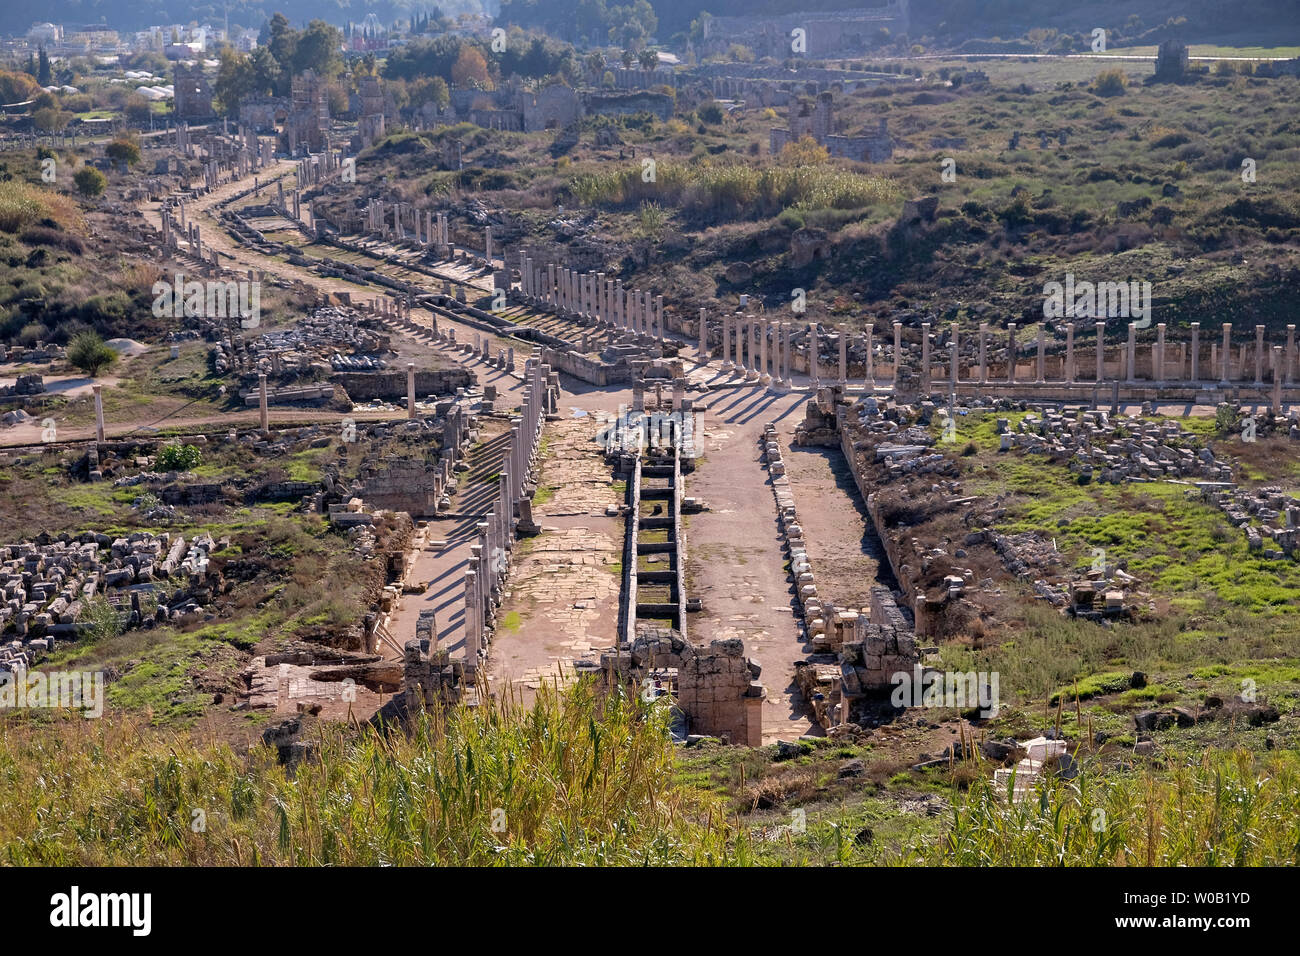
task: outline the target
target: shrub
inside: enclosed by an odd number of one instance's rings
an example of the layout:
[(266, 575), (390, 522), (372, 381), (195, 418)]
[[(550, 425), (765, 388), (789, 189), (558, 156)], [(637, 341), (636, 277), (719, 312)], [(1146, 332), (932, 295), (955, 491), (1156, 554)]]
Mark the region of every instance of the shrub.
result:
[(199, 466), (202, 460), (202, 453), (195, 445), (174, 443), (165, 446), (161, 449), (157, 457), (157, 465), (160, 469), (168, 471), (190, 471)]
[(1099, 96), (1108, 97), (1122, 95), (1126, 92), (1128, 80), (1122, 69), (1115, 68), (1102, 71), (1094, 81), (1092, 89)]
[(42, 341), (49, 340), (49, 329), (40, 322), (31, 322), (24, 326), (19, 333), (17, 338), (19, 343), (25, 347), (31, 347)]
[(77, 620), (77, 624), (82, 634), (93, 641), (114, 637), (122, 632), (122, 622), (117, 610), (104, 597), (96, 597), (83, 602), (81, 612)]
[(113, 364), (117, 358), (117, 353), (110, 347), (104, 344), (97, 333), (90, 330), (76, 334), (70, 342), (67, 352), (69, 362), (93, 377)]
[(93, 197), (101, 195), (105, 190), (107, 183), (106, 177), (97, 169), (91, 166), (84, 166), (74, 174), (73, 180), (79, 191), (87, 197)]
[(106, 145), (105, 152), (108, 157), (116, 162), (125, 163), (129, 166), (135, 165), (140, 159), (140, 149), (135, 143), (127, 139), (117, 139)]

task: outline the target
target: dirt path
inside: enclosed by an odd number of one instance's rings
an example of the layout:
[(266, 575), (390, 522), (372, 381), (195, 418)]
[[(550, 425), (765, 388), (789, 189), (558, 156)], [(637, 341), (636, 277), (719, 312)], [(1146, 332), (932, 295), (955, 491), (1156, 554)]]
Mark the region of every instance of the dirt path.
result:
[(800, 640), (793, 609), (793, 586), (787, 575), (777, 521), (775, 499), (760, 458), (758, 440), (767, 421), (797, 422), (806, 394), (781, 395), (765, 390), (746, 388), (714, 393), (703, 419), (703, 460), (686, 481), (686, 494), (707, 501), (709, 511), (686, 518), (687, 584), (690, 595), (702, 599), (703, 611), (690, 617), (690, 638), (697, 644), (735, 636), (744, 639), (748, 655), (760, 663), (767, 696), (763, 711), (763, 740), (792, 739), (813, 730), (794, 680), (794, 663), (810, 651)]
[(780, 431), (787, 476), (805, 534), (808, 555), (816, 575), (819, 594), (838, 607), (862, 608), (868, 606), (871, 587), (878, 584), (893, 585), (892, 574), (843, 454), (838, 447), (799, 447), (792, 443), (794, 428), (791, 424)]
[(606, 508), (622, 501), (595, 437), (603, 423), (597, 416), (588, 413), (546, 424), (546, 455), (541, 465), (539, 495), (547, 499), (534, 508), (534, 519), (543, 529), (539, 536), (522, 540), (517, 548), (510, 593), (500, 609), (496, 636), (489, 662), (489, 676), (500, 693), (508, 683), (526, 705), (543, 680), (562, 680), (574, 676), (569, 663), (577, 659), (595, 660), (600, 651), (612, 645), (617, 631), (623, 528), (622, 518), (606, 515)]
[[(225, 266), (240, 269), (254, 268), (289, 280), (300, 280), (325, 293), (350, 293), (356, 301), (377, 296), (392, 296), (392, 290), (367, 284), (320, 276), (311, 269), (294, 265), (280, 258), (264, 255), (239, 243), (228, 234), (212, 211), (214, 207), (249, 185), (249, 178), (222, 187), (186, 205), (187, 222), (198, 222), (203, 246), (217, 250)], [(517, 355), (528, 352), (528, 348), (517, 340), (489, 335), (481, 329), (438, 315), (437, 320), (441, 328), (455, 328), (459, 343), (472, 342), (474, 335), (491, 339), (494, 355), (498, 348), (514, 347)], [(161, 229), (160, 203), (150, 203), (141, 206), (141, 212), (155, 228)], [(412, 308), (411, 319), (419, 324), (431, 326), (433, 316), (427, 309)], [(439, 280), (411, 273), (412, 282), (423, 280), (433, 292)], [(447, 274), (461, 277), (462, 269), (445, 263)], [(375, 260), (373, 266), (390, 273), (400, 271)], [(282, 166), (286, 173), (293, 168), (290, 164), (282, 163), (276, 169), (277, 174)], [(339, 258), (349, 258), (340, 251)]]

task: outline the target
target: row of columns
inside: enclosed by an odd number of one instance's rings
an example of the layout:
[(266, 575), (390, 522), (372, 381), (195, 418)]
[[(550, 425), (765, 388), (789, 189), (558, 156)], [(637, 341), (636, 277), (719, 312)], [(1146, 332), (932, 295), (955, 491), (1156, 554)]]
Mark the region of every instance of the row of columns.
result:
[[(1248, 381), (1258, 388), (1265, 384), (1265, 370), (1271, 370), (1276, 384), (1294, 385), (1296, 366), (1295, 324), (1288, 324), (1285, 351), (1280, 344), (1268, 345), (1265, 341), (1266, 326), (1256, 325), (1253, 352), (1253, 379), (1247, 379), (1249, 346), (1241, 344), (1235, 377), (1232, 367), (1231, 323), (1222, 323), (1222, 346), (1210, 343), (1209, 373), (1219, 372), (1219, 383), (1224, 386)], [(1190, 328), (1190, 346), (1177, 345), (1177, 369), (1171, 376), (1165, 322), (1156, 325), (1156, 339), (1150, 344), (1151, 374), (1142, 380), (1137, 377), (1137, 325), (1130, 322), (1120, 376), (1129, 385), (1142, 381), (1169, 384), (1202, 382), (1200, 322), (1192, 322)], [(1075, 347), (1076, 322), (1065, 326), (1066, 339), (1061, 382), (1068, 385), (1079, 384)], [(1100, 383), (1106, 380), (1104, 335), (1106, 323), (1098, 320), (1095, 324), (1094, 369), (1092, 381)], [(1007, 325), (1007, 349), (1006, 384), (1016, 384), (1019, 380), (1017, 367), (1018, 347), (1015, 322)], [(990, 381), (988, 358), (988, 325), (981, 322), (978, 333), (978, 378), (967, 380), (985, 384)], [(931, 377), (931, 325), (922, 323), (921, 385), (928, 389)], [(1040, 325), (1037, 335), (1037, 351), (1033, 383), (1046, 383), (1047, 330)], [(962, 379), (959, 364), (959, 329), (954, 322), (950, 337), (951, 366), (948, 381), (960, 383)], [(895, 322), (895, 356), (899, 354), (901, 342), (901, 323)]]
[[(722, 370), (742, 373), (747, 380), (782, 389), (793, 386), (795, 348), (793, 340), (798, 323), (739, 313), (722, 313), (720, 334)], [(808, 323), (808, 373), (815, 387), (821, 384), (823, 370), (820, 360), (820, 331), (816, 323)], [(854, 337), (842, 323), (837, 329), (838, 349), (837, 383), (843, 386), (849, 386), (849, 347)], [(861, 337), (866, 356), (865, 387), (870, 390), (875, 384), (873, 328), (868, 327)], [(707, 312), (701, 308), (698, 333), (698, 359), (706, 364), (712, 357)]]
[(606, 273), (584, 273), (548, 262), (544, 264), (523, 252), (519, 253), (520, 293), (526, 302), (590, 320), (610, 329), (620, 329), (661, 340), (667, 337), (663, 296), (636, 289), (625, 289), (622, 280), (609, 278)]
[(523, 397), (520, 414), (511, 421), (509, 446), (503, 461), (496, 494), (491, 510), (476, 523), (477, 541), (473, 544), (464, 582), (465, 608), (464, 620), (466, 669), (473, 672), (484, 647), (484, 632), (500, 600), (517, 531), (534, 529), (530, 498), (527, 493), (530, 470), (536, 458), (546, 415), (557, 412), (558, 377), (548, 366), (529, 358), (525, 367)]

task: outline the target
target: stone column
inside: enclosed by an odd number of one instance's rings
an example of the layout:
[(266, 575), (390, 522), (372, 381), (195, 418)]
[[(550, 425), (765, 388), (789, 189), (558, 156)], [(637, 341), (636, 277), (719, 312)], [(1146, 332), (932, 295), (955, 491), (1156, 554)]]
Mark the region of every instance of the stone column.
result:
[(1135, 382), (1136, 378), (1136, 323), (1130, 322), (1128, 327), (1127, 376), (1127, 380), (1130, 384)]
[(894, 337), (893, 368), (893, 386), (897, 388), (899, 381), (899, 377), (901, 353), (901, 336), (902, 322), (895, 321), (893, 325)]
[(105, 434), (104, 417), (101, 390), (102, 386), (95, 383), (92, 387), (94, 398), (94, 403), (96, 422), (96, 441), (102, 444), (105, 440)]
[(1282, 411), (1282, 391), (1283, 377), (1281, 364), (1282, 360), (1282, 346), (1272, 346), (1272, 351), (1274, 367), (1272, 398), (1272, 411), (1275, 416), (1280, 416)]
[(1045, 383), (1045, 327), (1040, 324), (1037, 334), (1037, 351), (1036, 382), (1041, 383)]
[(813, 389), (820, 388), (820, 349), (816, 323), (809, 323), (809, 368)]
[(772, 322), (773, 373), (774, 383), (776, 389), (784, 391), (790, 386), (786, 378), (782, 344), (783, 323), (779, 319)]
[(751, 315), (747, 317), (747, 347), (748, 357), (747, 366), (748, 370), (747, 379), (761, 381), (762, 371), (759, 361), (760, 357), (758, 347), (759, 323), (755, 316)]
[(1284, 381), (1288, 385), (1292, 384), (1294, 379), (1295, 355), (1295, 334), (1296, 326), (1293, 324), (1287, 324), (1287, 344), (1286, 348)]
[(662, 295), (656, 295), (655, 299), (655, 303), (657, 330), (657, 334), (660, 339), (667, 339), (667, 332), (665, 322)]
[(844, 324), (840, 324), (838, 328), (839, 343), (839, 354), (838, 383), (842, 386), (847, 386), (847, 356), (848, 334), (847, 328)]
[(473, 568), (474, 562), (471, 558), (470, 567), (465, 573), (465, 602), (464, 617), (465, 639), (464, 643), (466, 668), (476, 670), (481, 640), (481, 629), (480, 620), (482, 609), (477, 571)]
[(260, 425), (261, 431), (264, 437), (269, 434), (269, 418), (266, 373), (259, 373), (259, 403)]
[(1191, 347), (1190, 370), (1190, 381), (1194, 384), (1199, 381), (1199, 334), (1200, 322), (1191, 322)]
[(1231, 363), (1230, 348), (1231, 323), (1222, 323), (1223, 343), (1221, 351), (1222, 370), (1221, 385), (1228, 385), (1230, 381), (1230, 367)]
[(959, 383), (959, 370), (960, 330), (958, 322), (953, 322), (951, 326), (951, 344), (953, 351), (952, 367), (950, 373), (950, 389), (954, 389)]
[(789, 387), (794, 388), (793, 375), (794, 371), (793, 358), (793, 323), (782, 321), (781, 326), (781, 333), (783, 341), (782, 354), (784, 364), (783, 371), (783, 378)]
[(415, 374), (415, 365), (411, 362), (407, 362), (407, 405), (408, 419), (414, 419), (416, 415)]
[(1066, 359), (1065, 378), (1067, 386), (1075, 384), (1076, 376), (1075, 371), (1074, 338), (1077, 323), (1071, 322), (1066, 325), (1067, 340), (1066, 349)]
[(930, 344), (930, 324), (926, 322), (921, 324), (922, 334), (921, 339), (922, 355), (920, 377), (922, 395), (923, 399), (928, 399), (931, 391)]
[(707, 335), (706, 314), (706, 310), (702, 308), (699, 311), (698, 346), (698, 362), (706, 365), (709, 359)]
[(1265, 353), (1264, 338), (1265, 325), (1255, 325), (1256, 338), (1255, 361), (1255, 378), (1254, 383), (1257, 387), (1263, 384), (1262, 373), (1263, 375), (1263, 358)]
[(1009, 384), (1015, 384), (1016, 376), (1016, 364), (1017, 360), (1015, 335), (1016, 329), (1016, 323), (1008, 323), (1008, 376), (1007, 380)]
[(1095, 322), (1096, 334), (1096, 354), (1095, 358), (1096, 368), (1095, 382), (1099, 383), (1103, 382), (1105, 378), (1105, 321)]
[(1164, 381), (1166, 368), (1165, 355), (1165, 339), (1166, 323), (1157, 323), (1157, 340), (1153, 352), (1153, 363), (1152, 378), (1154, 382), (1159, 383)]
[(735, 363), (737, 372), (744, 375), (749, 371), (748, 362), (748, 324), (749, 319), (748, 315), (736, 314), (735, 319)]
[(759, 320), (761, 324), (758, 330), (760, 338), (760, 383), (765, 386), (771, 384), (772, 378), (768, 370), (769, 347), (768, 343), (769, 321), (765, 316)]
[(980, 323), (979, 328), (979, 384), (983, 385), (987, 383), (987, 335), (988, 327), (987, 323)]
[(865, 333), (865, 343), (866, 361), (864, 386), (869, 393), (873, 393), (875, 384), (874, 373), (873, 335), (874, 327), (872, 324), (868, 324)]
[(556, 277), (556, 267), (554, 263), (547, 263), (547, 280), (545, 302), (556, 311), (558, 311), (558, 307)]
[(722, 314), (721, 367), (723, 371), (731, 371), (733, 367), (730, 357), (731, 315), (724, 310)]

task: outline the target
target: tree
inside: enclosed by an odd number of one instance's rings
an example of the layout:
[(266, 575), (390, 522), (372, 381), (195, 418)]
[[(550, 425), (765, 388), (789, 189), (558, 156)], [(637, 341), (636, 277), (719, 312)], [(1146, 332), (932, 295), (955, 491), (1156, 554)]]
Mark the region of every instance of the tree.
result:
[(128, 139), (120, 138), (112, 141), (105, 148), (105, 152), (108, 157), (118, 163), (126, 163), (129, 167), (139, 162), (141, 154), (138, 144)]
[(37, 83), (42, 87), (51, 85), (53, 81), (50, 60), (48, 55), (42, 46), (39, 50), (38, 60)]
[(414, 81), (408, 85), (408, 93), (410, 100), (410, 106), (414, 109), (419, 109), (427, 102), (431, 102), (439, 110), (445, 109), (450, 101), (449, 89), (445, 80), (439, 76), (434, 76)]
[(629, 49), (624, 49), (620, 55), (620, 60), (624, 69), (630, 70), (636, 61), (636, 55)]
[(640, 52), (638, 59), (639, 64), (643, 70), (650, 71), (655, 70), (659, 63), (659, 59), (657, 51), (647, 48)]
[(258, 41), (268, 46), (270, 54), (277, 63), (280, 73), (287, 76), (292, 75), (295, 54), (298, 37), (297, 31), (293, 30), (287, 18), (281, 13), (276, 13), (267, 24), (267, 34), (265, 40)]
[(111, 366), (117, 360), (117, 352), (105, 344), (97, 333), (92, 330), (86, 330), (75, 335), (70, 342), (67, 351), (68, 362), (95, 378), (101, 371)]
[(34, 78), (26, 74), (6, 71), (0, 71), (0, 102), (11, 103), (23, 102), (29, 99), (38, 88)]
[(249, 69), (251, 73), (251, 96), (268, 96), (273, 94), (281, 79), (280, 67), (269, 49), (264, 46), (258, 46), (249, 57)]
[(826, 147), (820, 145), (810, 136), (805, 136), (797, 140), (786, 144), (782, 149), (780, 156), (782, 162), (789, 165), (804, 166), (818, 165), (829, 161), (829, 152)]
[(699, 43), (705, 39), (705, 32), (708, 26), (709, 21), (713, 20), (713, 15), (706, 11), (701, 11), (699, 17), (691, 21), (688, 32), (688, 38), (695, 43)]
[(230, 117), (237, 116), (241, 100), (254, 95), (257, 79), (250, 56), (237, 53), (234, 49), (227, 45), (221, 48), (218, 71), (213, 89), (219, 108), (223, 115)]
[(464, 86), (482, 88), (488, 88), (490, 81), (486, 61), (481, 52), (473, 46), (464, 45), (451, 70), (452, 80), (458, 86)]
[(603, 73), (606, 63), (604, 55), (599, 51), (594, 51), (586, 57), (585, 63), (588, 71), (593, 75), (598, 76)]
[(296, 48), (293, 57), (294, 72), (299, 74), (311, 69), (319, 76), (329, 79), (341, 74), (344, 66), (341, 50), (343, 39), (342, 30), (316, 18), (309, 23), (307, 29), (297, 36)]
[(74, 183), (82, 194), (88, 197), (95, 197), (101, 195), (105, 190), (107, 183), (106, 177), (99, 170), (92, 166), (84, 166), (73, 175)]
[(47, 107), (35, 111), (32, 116), (33, 122), (37, 129), (46, 132), (56, 132), (65, 128), (71, 118), (71, 114), (56, 108)]
[(637, 0), (633, 4), (616, 6), (609, 9), (608, 19), (610, 24), (608, 34), (610, 40), (631, 47), (640, 48), (652, 37), (658, 26), (658, 20), (648, 0)]
[(141, 95), (133, 92), (127, 99), (124, 105), (124, 110), (126, 117), (129, 122), (141, 125), (147, 124), (153, 111), (150, 101)]

